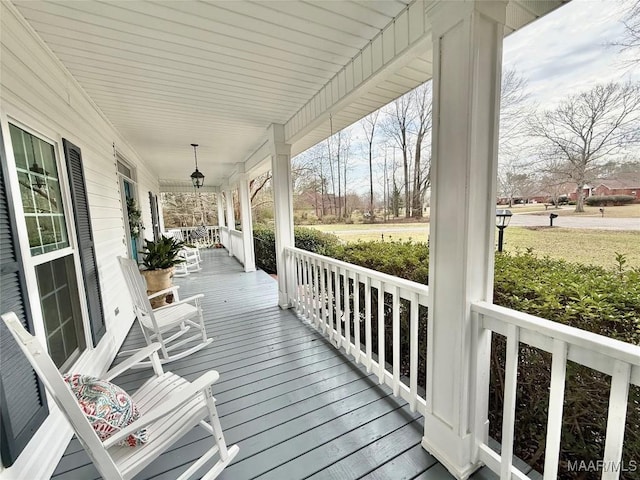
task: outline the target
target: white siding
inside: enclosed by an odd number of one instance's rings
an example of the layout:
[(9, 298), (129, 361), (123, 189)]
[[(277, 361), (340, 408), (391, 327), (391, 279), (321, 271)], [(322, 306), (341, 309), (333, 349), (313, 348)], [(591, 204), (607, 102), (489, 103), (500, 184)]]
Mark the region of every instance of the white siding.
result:
[[(97, 348), (85, 352), (78, 362), (77, 369), (99, 372), (107, 369), (133, 320), (133, 315), (127, 292), (124, 287), (116, 257), (125, 254), (123, 210), (115, 164), (114, 146), (136, 167), (139, 199), (147, 236), (152, 235), (151, 220), (148, 192), (159, 190), (157, 178), (120, 135), (15, 9), (9, 3), (1, 2), (1, 65), (0, 115), (5, 133), (7, 122), (13, 121), (55, 141), (61, 153), (61, 138), (66, 138), (81, 148), (94, 235), (96, 255), (107, 331)], [(0, 472), (0, 478), (40, 478), (66, 447), (61, 440), (66, 437), (58, 430), (54, 444), (46, 441), (54, 425), (61, 425), (51, 402), (53, 412), (13, 467)], [(4, 135), (5, 147), (9, 156), (11, 148), (9, 137)], [(31, 290), (31, 304), (38, 303), (38, 293)], [(43, 459), (42, 462), (28, 462), (26, 457)], [(33, 470), (39, 466), (46, 470)], [(120, 313), (115, 315), (116, 307)]]

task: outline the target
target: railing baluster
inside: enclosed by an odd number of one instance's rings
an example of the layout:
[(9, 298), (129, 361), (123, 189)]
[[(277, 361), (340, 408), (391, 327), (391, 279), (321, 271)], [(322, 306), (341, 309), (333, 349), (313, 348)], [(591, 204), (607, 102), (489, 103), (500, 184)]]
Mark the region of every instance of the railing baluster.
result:
[(565, 385), (567, 354), (568, 348), (565, 342), (558, 340), (554, 340), (552, 361), (551, 378), (547, 432), (545, 456), (544, 475), (544, 480), (555, 480), (557, 476), (560, 448), (563, 409)]
[(510, 480), (511, 476), (513, 449), (516, 400), (517, 379), (519, 344), (519, 327), (509, 324), (508, 329), (505, 371), (505, 378), (502, 435), (501, 465), (500, 480)]
[(324, 261), (320, 261), (320, 287), (321, 295), (320, 293), (321, 303), (321, 313), (322, 333), (326, 335), (327, 321), (327, 296), (325, 276), (327, 272)]
[(305, 315), (307, 319), (312, 320), (311, 308), (310, 287), (310, 259), (303, 257), (304, 277), (304, 303)]
[(344, 313), (345, 329), (344, 333), (345, 337), (345, 341), (343, 341), (343, 345), (348, 356), (351, 352), (350, 330), (351, 332), (350, 323), (350, 281), (348, 269), (344, 269), (344, 283), (343, 287), (344, 297), (344, 308), (343, 306)]
[(320, 302), (321, 298), (320, 293), (320, 285), (319, 280), (320, 270), (320, 261), (316, 258), (313, 263), (313, 286), (312, 284), (313, 292), (313, 299), (315, 322), (316, 327), (320, 327)]
[(378, 361), (379, 365), (378, 372), (379, 383), (384, 383), (385, 363), (385, 332), (384, 325), (385, 321), (384, 314), (384, 289), (385, 287), (384, 282), (380, 282), (378, 289)]
[(392, 314), (392, 333), (393, 365), (393, 394), (398, 397), (399, 393), (400, 381), (400, 289), (396, 286), (393, 291)]
[(360, 338), (360, 285), (359, 276), (358, 272), (354, 272), (354, 310), (353, 314), (354, 332), (354, 342), (355, 348), (354, 357), (356, 362), (360, 362), (361, 347)]
[(333, 325), (335, 314), (334, 296), (333, 294), (334, 290), (333, 279), (333, 266), (330, 262), (327, 269), (328, 275), (328, 303), (329, 309), (327, 323), (330, 341), (332, 341), (334, 337), (334, 332)]
[(301, 312), (300, 289), (299, 285), (300, 283), (300, 258), (298, 254), (294, 253), (293, 259), (295, 267), (295, 280), (294, 284), (295, 290), (294, 295), (296, 307), (296, 311), (299, 315)]
[(415, 413), (417, 402), (417, 392), (418, 370), (418, 346), (419, 304), (418, 294), (414, 292), (411, 296), (410, 321), (410, 354), (410, 402), (409, 402), (411, 411)]
[(342, 341), (341, 336), (342, 327), (341, 326), (342, 313), (341, 282), (341, 269), (336, 266), (335, 294), (336, 304), (336, 314), (335, 318), (336, 324), (336, 345), (339, 349)]
[(365, 349), (367, 361), (367, 372), (371, 374), (372, 366), (372, 331), (371, 292), (371, 280), (368, 274), (365, 278), (364, 286), (365, 290)]
[(628, 400), (629, 385), (631, 372), (631, 364), (619, 360), (615, 362), (613, 374), (611, 382), (605, 444), (604, 461), (604, 466), (602, 476), (602, 480), (618, 480), (622, 465), (622, 455)]
[(300, 275), (299, 280), (300, 288), (299, 286), (301, 304), (300, 309), (302, 315), (306, 317), (306, 307), (305, 274), (305, 270), (306, 270), (305, 266), (306, 262), (305, 258), (302, 254), (300, 257)]

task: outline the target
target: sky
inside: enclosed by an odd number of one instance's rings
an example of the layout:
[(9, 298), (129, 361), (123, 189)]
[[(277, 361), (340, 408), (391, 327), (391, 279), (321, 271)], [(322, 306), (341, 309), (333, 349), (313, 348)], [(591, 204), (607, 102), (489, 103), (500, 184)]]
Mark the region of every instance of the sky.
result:
[[(551, 109), (570, 94), (588, 90), (596, 84), (612, 81), (640, 81), (640, 64), (631, 64), (628, 60), (634, 54), (638, 57), (638, 52), (621, 52), (613, 43), (622, 38), (624, 31), (623, 18), (626, 11), (639, 0), (573, 0), (553, 12), (506, 37), (504, 41), (503, 58), (503, 70), (514, 69), (526, 80), (529, 99), (541, 109)], [(349, 190), (362, 194), (368, 191), (368, 156), (366, 148), (359, 152), (357, 146), (350, 160)], [(378, 152), (374, 175), (380, 177), (382, 173), (383, 153)], [(361, 128), (357, 123), (354, 127), (354, 144), (364, 140)], [(382, 186), (381, 177), (374, 180), (374, 189), (379, 192)], [(395, 155), (400, 158), (398, 150)]]
[(618, 47), (610, 45), (624, 35), (624, 26), (621, 20), (626, 9), (634, 4), (636, 0), (574, 0), (546, 16), (507, 37), (504, 42), (503, 63), (506, 68), (515, 68), (528, 82), (528, 91), (541, 108), (551, 108), (568, 94), (589, 89), (596, 84), (625, 79), (640, 80), (640, 65), (631, 66), (627, 61), (632, 52), (621, 53)]

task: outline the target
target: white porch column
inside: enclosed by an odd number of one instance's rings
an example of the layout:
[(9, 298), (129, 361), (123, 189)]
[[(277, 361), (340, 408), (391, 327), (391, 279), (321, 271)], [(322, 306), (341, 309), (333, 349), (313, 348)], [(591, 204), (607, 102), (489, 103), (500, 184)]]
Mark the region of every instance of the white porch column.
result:
[[(488, 383), (489, 335), (478, 336), (470, 312), (470, 302), (492, 299), (497, 161), (497, 144), (503, 36), (507, 1), (472, 1), (462, 2), (439, 2), (427, 12), (427, 19), (431, 22), (434, 47), (432, 177), (429, 290), (431, 302), (429, 306), (427, 392), (428, 413), (425, 418), (425, 431), (422, 443), (457, 478), (466, 479), (478, 466), (473, 435), (486, 435), (486, 398), (474, 398), (475, 377)], [(476, 362), (477, 348), (481, 353), (481, 362)]]
[[(251, 201), (249, 185), (249, 178), (245, 173), (240, 175), (238, 193), (239, 194), (242, 232), (244, 255), (244, 268), (245, 272), (252, 272), (256, 270), (255, 264), (254, 243), (253, 237)], [(244, 172), (244, 165), (238, 166)]]
[(269, 128), (269, 141), (273, 180), (275, 229), (276, 260), (278, 276), (279, 306), (284, 309), (290, 307), (288, 295), (292, 272), (289, 272), (284, 250), (285, 248), (294, 246), (293, 211), (292, 188), (290, 154), (291, 147), (284, 142), (284, 125), (272, 124)]
[(218, 218), (218, 225), (219, 227), (223, 227), (225, 226), (224, 205), (222, 199), (222, 192), (218, 192), (216, 195), (217, 210)]
[(227, 226), (229, 233), (228, 248), (229, 256), (233, 256), (234, 252), (233, 251), (231, 235), (231, 231), (235, 229), (235, 215), (233, 205), (233, 189), (229, 189), (225, 191), (225, 195), (227, 215), (226, 217), (227, 221)]

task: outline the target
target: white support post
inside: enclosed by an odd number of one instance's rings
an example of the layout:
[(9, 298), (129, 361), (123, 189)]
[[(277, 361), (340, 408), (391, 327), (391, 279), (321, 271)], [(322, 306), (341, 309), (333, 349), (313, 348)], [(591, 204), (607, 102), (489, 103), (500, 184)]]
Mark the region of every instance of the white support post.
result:
[[(241, 174), (239, 181), (239, 186), (238, 191), (240, 203), (240, 212), (242, 229), (242, 233), (244, 256), (244, 272), (252, 272), (256, 270), (255, 265), (254, 245), (253, 240), (252, 215), (251, 201), (249, 185), (249, 177), (245, 174)], [(239, 166), (244, 172), (244, 165)]]
[(225, 226), (225, 222), (224, 207), (222, 196), (222, 192), (218, 192), (216, 195), (217, 210), (218, 218), (218, 225), (219, 227), (223, 227)]
[(228, 248), (229, 256), (234, 256), (233, 247), (233, 243), (231, 237), (231, 231), (235, 229), (235, 216), (233, 202), (233, 191), (231, 188), (225, 191), (226, 208), (227, 214), (227, 226), (229, 233)]
[(284, 248), (294, 246), (293, 211), (292, 188), (290, 154), (290, 146), (284, 142), (284, 125), (272, 124), (269, 128), (269, 141), (273, 180), (275, 228), (276, 260), (278, 276), (279, 304), (282, 309), (291, 307), (288, 296), (292, 293), (289, 286), (295, 272), (288, 270), (291, 263), (286, 261)]
[(484, 431), (476, 432), (478, 425), (486, 426), (486, 412), (476, 412), (475, 405), (484, 400), (474, 398), (475, 378), (489, 378), (479, 374), (489, 369), (488, 344), (491, 336), (474, 331), (470, 307), (471, 301), (492, 300), (498, 126), (503, 36), (507, 0), (485, 1), (476, 0), (464, 2), (439, 2), (427, 10), (427, 21), (431, 22), (434, 47), (432, 173), (429, 286), (430, 295), (428, 334), (427, 408), (422, 445), (435, 456), (456, 478), (465, 479), (478, 468), (475, 437), (484, 435)]

